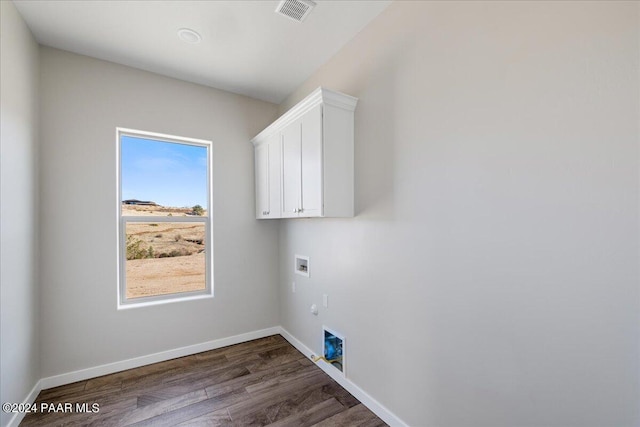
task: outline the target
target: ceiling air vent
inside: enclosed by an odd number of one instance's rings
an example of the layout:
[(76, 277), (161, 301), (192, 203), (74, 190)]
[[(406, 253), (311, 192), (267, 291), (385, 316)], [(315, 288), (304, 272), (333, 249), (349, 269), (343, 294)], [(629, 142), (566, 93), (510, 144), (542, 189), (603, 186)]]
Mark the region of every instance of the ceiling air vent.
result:
[(298, 22), (302, 22), (308, 15), (315, 5), (314, 1), (306, 0), (282, 0), (278, 5), (275, 12), (288, 18)]

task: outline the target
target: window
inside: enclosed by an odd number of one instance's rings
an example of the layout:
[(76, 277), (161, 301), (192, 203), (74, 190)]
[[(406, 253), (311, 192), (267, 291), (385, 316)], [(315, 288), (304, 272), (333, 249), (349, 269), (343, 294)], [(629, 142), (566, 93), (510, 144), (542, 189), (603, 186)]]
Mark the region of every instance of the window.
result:
[(117, 132), (118, 162), (118, 246), (119, 250), (118, 273), (118, 308), (124, 308), (212, 296), (212, 238), (211, 215), (211, 141), (206, 141), (119, 128)]

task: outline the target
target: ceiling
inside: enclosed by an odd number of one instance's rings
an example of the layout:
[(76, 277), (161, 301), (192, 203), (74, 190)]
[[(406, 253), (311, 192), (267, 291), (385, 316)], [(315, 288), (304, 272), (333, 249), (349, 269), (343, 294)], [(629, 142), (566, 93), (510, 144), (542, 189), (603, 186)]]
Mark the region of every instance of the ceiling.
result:
[[(316, 6), (301, 24), (275, 13), (279, 1), (170, 1), (166, 0), (118, 1), (87, 0), (81, 1), (55, 0), (44, 1), (14, 0), (15, 5), (40, 44), (94, 57), (272, 102), (278, 104), (392, 2), (385, 0), (328, 1), (316, 0)], [(189, 44), (179, 39), (176, 32), (181, 28), (191, 28), (203, 36), (199, 44)]]

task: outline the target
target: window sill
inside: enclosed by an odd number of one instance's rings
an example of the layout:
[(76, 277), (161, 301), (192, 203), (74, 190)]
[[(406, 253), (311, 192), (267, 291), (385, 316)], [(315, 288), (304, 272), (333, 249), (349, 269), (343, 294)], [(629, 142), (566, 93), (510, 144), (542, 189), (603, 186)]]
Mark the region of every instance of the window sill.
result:
[(213, 298), (213, 295), (209, 293), (203, 294), (188, 296), (178, 296), (170, 298), (166, 298), (149, 301), (135, 302), (130, 302), (124, 303), (118, 302), (117, 310), (123, 310), (153, 306), (172, 303), (189, 301)]

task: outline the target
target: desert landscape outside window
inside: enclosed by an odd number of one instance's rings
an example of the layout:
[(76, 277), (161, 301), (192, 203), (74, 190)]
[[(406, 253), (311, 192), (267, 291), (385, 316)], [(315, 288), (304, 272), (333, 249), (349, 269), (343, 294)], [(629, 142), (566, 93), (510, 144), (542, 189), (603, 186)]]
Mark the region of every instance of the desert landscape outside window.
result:
[(123, 308), (212, 296), (212, 247), (210, 203), (211, 199), (211, 142), (203, 140), (118, 128), (117, 132), (118, 162), (118, 260), (118, 307)]

